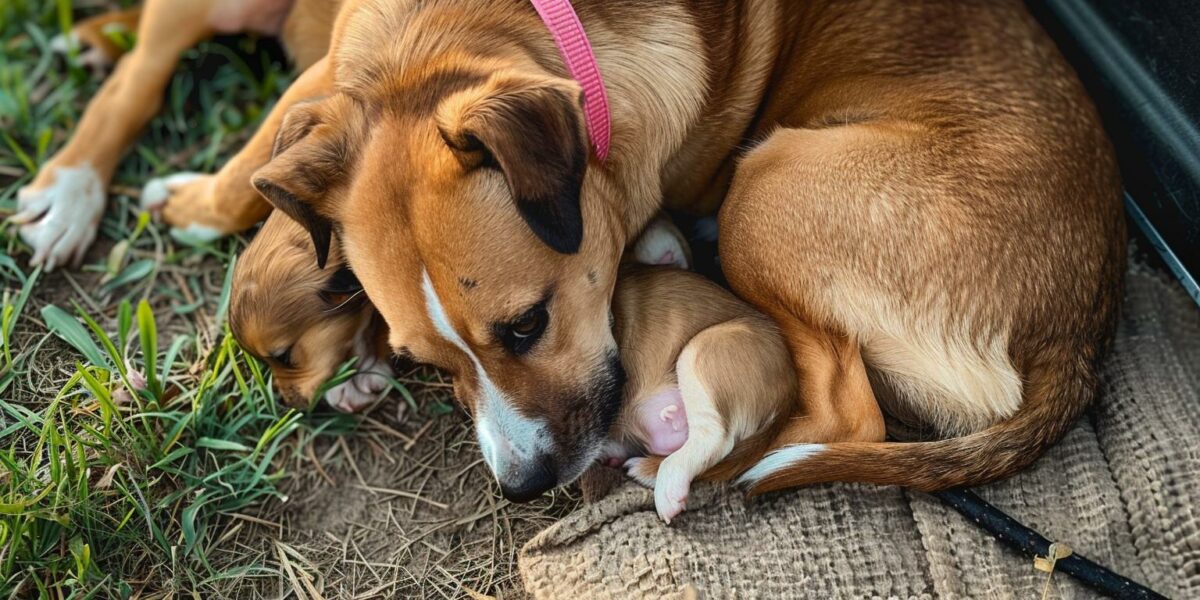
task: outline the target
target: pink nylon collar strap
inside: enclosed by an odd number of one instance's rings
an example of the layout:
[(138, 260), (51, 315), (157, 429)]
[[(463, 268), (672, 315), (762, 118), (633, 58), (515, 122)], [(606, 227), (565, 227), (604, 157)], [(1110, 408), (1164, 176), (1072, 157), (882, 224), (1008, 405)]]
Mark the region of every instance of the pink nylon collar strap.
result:
[(602, 163), (607, 158), (610, 141), (610, 114), (604, 83), (591, 47), (583, 27), (569, 0), (530, 0), (551, 33), (570, 74), (581, 86), (584, 96), (584, 107), (588, 131), (597, 157)]

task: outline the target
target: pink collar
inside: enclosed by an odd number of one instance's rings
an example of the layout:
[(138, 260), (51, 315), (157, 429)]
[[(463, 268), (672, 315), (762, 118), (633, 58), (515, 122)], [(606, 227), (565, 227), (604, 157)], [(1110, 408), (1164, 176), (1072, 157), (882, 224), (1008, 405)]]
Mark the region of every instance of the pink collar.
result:
[(587, 127), (598, 159), (602, 162), (607, 158), (610, 141), (610, 113), (605, 88), (595, 57), (583, 27), (569, 0), (530, 0), (551, 33), (570, 74), (582, 86)]

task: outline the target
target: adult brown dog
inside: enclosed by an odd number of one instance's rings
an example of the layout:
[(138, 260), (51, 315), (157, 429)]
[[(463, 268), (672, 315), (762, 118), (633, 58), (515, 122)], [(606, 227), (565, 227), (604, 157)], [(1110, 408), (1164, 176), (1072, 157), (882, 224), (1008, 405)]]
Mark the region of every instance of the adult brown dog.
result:
[[(280, 129), (273, 159), (254, 178), (259, 191), (309, 229), (321, 250), (336, 224), (350, 263), (390, 326), (392, 348), (453, 372), (459, 397), (474, 414), (483, 452), (506, 494), (520, 498), (575, 478), (596, 455), (617, 410), (621, 382), (609, 320), (610, 300), (621, 250), (663, 204), (700, 212), (719, 209), (723, 267), (735, 291), (775, 319), (786, 338), (799, 376), (798, 418), (785, 419), (764, 451), (775, 451), (742, 477), (753, 492), (824, 480), (854, 480), (934, 489), (994, 480), (1026, 466), (1062, 435), (1095, 395), (1095, 365), (1107, 344), (1119, 298), (1125, 238), (1113, 152), (1082, 87), (1046, 36), (1017, 1), (675, 2), (646, 3), (581, 0), (575, 6), (593, 44), (612, 107), (612, 153), (603, 165), (590, 156), (578, 92), (537, 14), (522, 0), (355, 0), (342, 6), (326, 61), (333, 93), (291, 109)], [(962, 436), (937, 442), (885, 443), (881, 407), (936, 434)]]

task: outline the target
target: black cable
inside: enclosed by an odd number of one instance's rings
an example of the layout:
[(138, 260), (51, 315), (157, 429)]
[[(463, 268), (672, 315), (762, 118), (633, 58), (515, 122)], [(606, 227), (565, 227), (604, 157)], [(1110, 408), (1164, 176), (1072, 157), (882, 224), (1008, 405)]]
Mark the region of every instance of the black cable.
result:
[[(1049, 555), (1050, 541), (1035, 531), (1017, 521), (984, 500), (972, 491), (965, 489), (953, 489), (931, 494), (944, 502), (1007, 545), (1031, 557)], [(1055, 565), (1055, 571), (1061, 571), (1075, 578), (1095, 590), (1115, 598), (1126, 599), (1160, 599), (1165, 597), (1078, 554), (1074, 553), (1065, 558), (1058, 559)]]

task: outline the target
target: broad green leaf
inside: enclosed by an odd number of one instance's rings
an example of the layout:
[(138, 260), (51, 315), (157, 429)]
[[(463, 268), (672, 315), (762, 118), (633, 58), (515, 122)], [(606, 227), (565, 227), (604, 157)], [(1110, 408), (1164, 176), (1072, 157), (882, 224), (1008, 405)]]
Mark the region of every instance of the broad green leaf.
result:
[(41, 310), (42, 317), (50, 331), (54, 333), (81, 353), (91, 364), (104, 367), (109, 365), (105, 359), (104, 354), (85, 328), (74, 317), (55, 305), (48, 305)]

